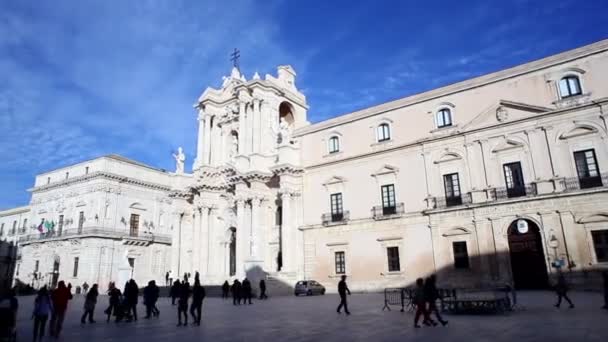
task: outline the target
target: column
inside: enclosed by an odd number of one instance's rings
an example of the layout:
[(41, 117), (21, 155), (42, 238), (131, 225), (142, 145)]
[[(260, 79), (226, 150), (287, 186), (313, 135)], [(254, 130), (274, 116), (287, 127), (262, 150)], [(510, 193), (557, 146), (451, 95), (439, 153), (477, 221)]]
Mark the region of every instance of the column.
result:
[(205, 143), (205, 150), (204, 148), (205, 153), (203, 157), (203, 164), (205, 165), (209, 165), (210, 161), (210, 157), (211, 147), (210, 145), (211, 141), (210, 137), (211, 131), (211, 115), (207, 114), (206, 116), (205, 114), (205, 121), (204, 134), (205, 140), (204, 145)]
[(293, 261), (291, 256), (293, 251), (293, 243), (294, 243), (291, 230), (292, 230), (291, 223), (292, 218), (291, 207), (291, 194), (288, 190), (284, 190), (281, 194), (282, 200), (282, 214), (281, 237), (282, 271), (293, 271)]
[(198, 127), (197, 150), (197, 155), (195, 164), (195, 168), (197, 168), (201, 166), (204, 154), (204, 135), (204, 113), (202, 109), (199, 109), (199, 114), (197, 119), (198, 123)]
[(236, 244), (236, 275), (238, 278), (242, 278), (244, 274), (244, 267), (245, 253), (247, 246), (246, 241), (245, 216), (245, 199), (239, 199), (236, 201), (237, 205), (237, 221)]
[(259, 241), (262, 234), (261, 230), (262, 230), (260, 222), (260, 207), (261, 199), (256, 197), (252, 199), (251, 212), (252, 212), (251, 219), (252, 224), (251, 225), (251, 254), (254, 259), (259, 260), (260, 258), (259, 248), (260, 246)]
[(238, 143), (239, 143), (238, 149), (240, 154), (244, 155), (246, 151), (245, 150), (245, 143), (247, 139), (246, 118), (245, 111), (246, 103), (242, 101), (239, 101), (239, 139)]
[(252, 107), (250, 103), (248, 103), (246, 107), (246, 116), (247, 128), (247, 132), (246, 151), (247, 151), (249, 155), (253, 150), (253, 137), (254, 133), (253, 120), (253, 112)]
[(181, 219), (184, 213), (174, 212), (172, 216), (173, 231), (172, 234), (172, 265), (171, 269), (173, 274), (173, 279), (180, 279), (179, 272), (181, 271), (180, 267), (181, 251)]
[(253, 102), (253, 153), (261, 153), (261, 145), (260, 147), (262, 131), (261, 130), (261, 120), (260, 105), (261, 99), (254, 99)]
[(209, 276), (210, 248), (209, 238), (210, 234), (209, 213), (210, 209), (207, 207), (202, 207), (201, 210), (201, 234), (199, 238), (200, 244), (200, 249), (202, 249), (202, 257), (200, 269), (201, 275)]
[(193, 250), (193, 265), (192, 263), (193, 275), (197, 271), (201, 274), (201, 267), (200, 269), (201, 261), (201, 247), (200, 243), (201, 229), (201, 208), (197, 207), (194, 211), (194, 227), (192, 248)]

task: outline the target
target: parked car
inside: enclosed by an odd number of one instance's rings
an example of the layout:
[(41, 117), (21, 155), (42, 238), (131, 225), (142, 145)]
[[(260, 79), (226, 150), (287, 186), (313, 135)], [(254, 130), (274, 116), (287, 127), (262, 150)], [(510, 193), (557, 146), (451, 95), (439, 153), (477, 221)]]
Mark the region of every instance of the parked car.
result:
[(295, 296), (300, 296), (298, 295), (304, 294), (308, 296), (317, 294), (324, 295), (326, 290), (325, 287), (316, 281), (312, 280), (303, 280), (297, 282), (295, 286), (294, 292)]

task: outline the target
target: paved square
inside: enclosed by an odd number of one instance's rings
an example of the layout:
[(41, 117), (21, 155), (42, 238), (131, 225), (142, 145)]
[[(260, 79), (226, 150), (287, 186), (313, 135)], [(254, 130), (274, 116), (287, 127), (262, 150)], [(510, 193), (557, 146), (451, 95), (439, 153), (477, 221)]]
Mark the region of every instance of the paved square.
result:
[[(206, 298), (203, 308), (203, 321), (201, 326), (176, 327), (176, 309), (165, 297), (160, 300), (161, 315), (159, 319), (144, 320), (144, 305), (138, 305), (139, 321), (132, 323), (107, 323), (102, 315), (107, 303), (107, 297), (101, 296), (95, 313), (97, 324), (80, 325), (84, 297), (76, 296), (70, 304), (61, 341), (145, 341), (149, 342), (206, 341), (367, 341), (497, 341), (606, 341), (608, 337), (608, 311), (600, 309), (602, 298), (600, 293), (572, 293), (571, 297), (576, 305), (575, 309), (553, 307), (555, 297), (549, 292), (524, 292), (518, 294), (518, 300), (526, 309), (505, 315), (487, 316), (446, 316), (449, 321), (449, 327), (442, 327), (414, 329), (412, 323), (413, 313), (400, 313), (396, 307), (391, 311), (382, 311), (383, 299), (382, 294), (352, 294), (349, 304), (352, 315), (336, 314), (335, 309), (339, 301), (337, 295), (329, 294), (324, 296), (306, 297), (272, 297), (266, 301), (255, 301), (253, 305), (236, 307), (230, 302), (215, 298)], [(32, 320), (30, 321), (33, 297), (20, 297), (20, 307), (18, 327), (18, 341), (31, 341)]]

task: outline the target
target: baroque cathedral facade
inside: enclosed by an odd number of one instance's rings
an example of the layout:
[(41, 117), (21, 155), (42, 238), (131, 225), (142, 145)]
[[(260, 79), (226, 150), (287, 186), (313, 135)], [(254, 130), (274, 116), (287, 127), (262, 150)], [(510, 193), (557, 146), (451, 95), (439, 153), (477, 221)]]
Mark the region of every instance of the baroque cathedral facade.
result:
[(294, 68), (280, 65), (276, 76), (255, 74), (249, 81), (236, 67), (218, 89), (207, 88), (195, 104), (198, 124), (196, 157), (190, 173), (185, 172), (183, 151), (176, 153), (176, 172), (167, 172), (113, 154), (37, 175), (29, 206), (0, 211), (0, 239), (9, 243), (12, 265), (4, 271), (18, 281), (38, 286), (62, 279), (74, 284), (120, 282), (133, 277), (140, 285), (152, 279), (163, 285), (168, 272), (173, 279), (199, 271), (203, 284), (216, 285), (233, 278), (268, 279), (270, 286), (289, 290), (297, 280), (314, 279), (332, 290), (341, 275), (349, 275), (351, 288), (364, 291), (411, 285), (416, 278), (438, 273), (439, 282), (453, 287), (492, 286), (509, 282), (520, 288), (544, 288), (557, 272), (566, 272), (575, 284), (592, 284), (594, 271), (608, 268), (608, 147), (605, 142), (608, 134), (608, 41), (605, 40), (546, 58), (315, 123), (309, 123), (306, 97), (297, 88)]

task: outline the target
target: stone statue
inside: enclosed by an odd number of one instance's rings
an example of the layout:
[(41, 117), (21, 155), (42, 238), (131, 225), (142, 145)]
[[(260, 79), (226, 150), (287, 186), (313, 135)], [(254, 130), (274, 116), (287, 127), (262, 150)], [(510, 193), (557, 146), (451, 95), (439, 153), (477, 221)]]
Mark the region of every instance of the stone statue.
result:
[(230, 156), (232, 159), (238, 154), (238, 136), (234, 134), (233, 133), (232, 138)]
[(185, 160), (186, 158), (184, 153), (182, 147), (178, 147), (178, 151), (177, 154), (173, 154), (173, 156), (176, 162), (176, 169), (175, 173), (178, 174), (183, 174), (184, 172), (184, 168)]
[(290, 143), (291, 131), (291, 127), (284, 118), (280, 118), (279, 129), (280, 139), (281, 143), (285, 144), (286, 143)]

